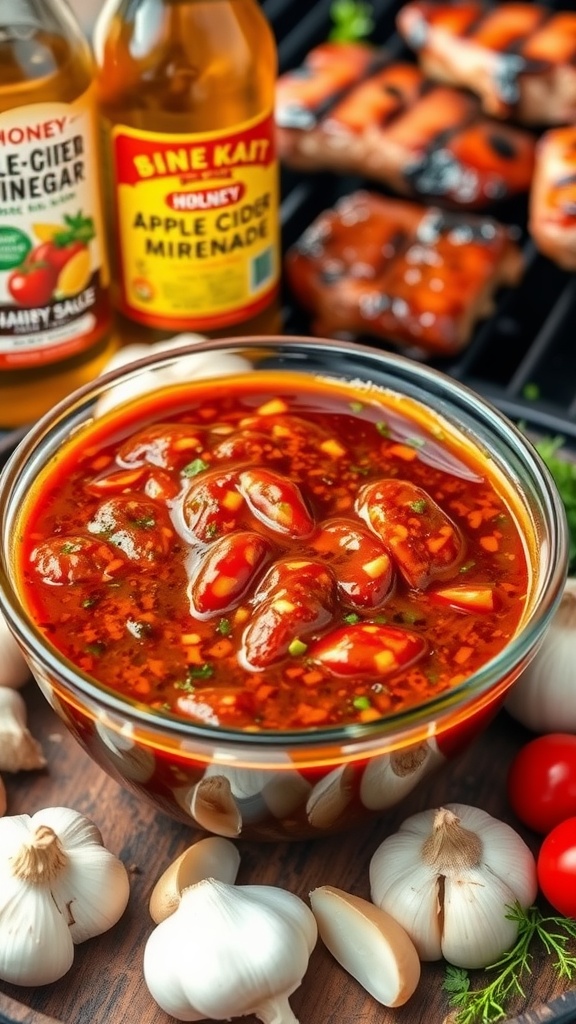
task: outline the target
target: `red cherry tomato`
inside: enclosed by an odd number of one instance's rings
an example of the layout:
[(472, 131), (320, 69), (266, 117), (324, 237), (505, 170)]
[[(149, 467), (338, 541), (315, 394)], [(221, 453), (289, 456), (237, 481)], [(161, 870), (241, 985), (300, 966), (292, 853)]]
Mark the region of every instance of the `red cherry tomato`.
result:
[(542, 843), (537, 860), (537, 870), (539, 886), (544, 896), (557, 911), (567, 917), (576, 917), (576, 816), (563, 821), (552, 830)]
[(576, 734), (551, 733), (536, 738), (525, 745), (516, 756), (511, 766), (508, 778), (508, 795), (510, 804), (514, 812), (523, 823), (539, 833), (546, 834), (559, 823), (576, 814)]
[(8, 279), (7, 286), (12, 296), (18, 305), (28, 308), (46, 305), (52, 297), (56, 282), (57, 273), (54, 267), (47, 263), (33, 263), (23, 265), (13, 272)]

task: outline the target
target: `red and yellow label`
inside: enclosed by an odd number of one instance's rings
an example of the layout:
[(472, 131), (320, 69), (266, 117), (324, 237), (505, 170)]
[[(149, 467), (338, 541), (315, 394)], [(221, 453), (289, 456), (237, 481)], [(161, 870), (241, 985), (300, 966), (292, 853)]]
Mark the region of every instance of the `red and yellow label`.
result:
[(72, 103), (43, 102), (11, 109), (0, 114), (0, 369), (18, 369), (54, 363), (88, 349), (100, 340), (112, 324), (108, 295), (109, 275), (104, 248), (104, 231), (98, 173), (97, 120), (94, 91), (90, 88)]
[(111, 133), (117, 208), (117, 236), (121, 277), (121, 310), (133, 319), (153, 327), (209, 330), (239, 323), (266, 308), (277, 290), (279, 276), (278, 171), (275, 153), (273, 118), (271, 114), (236, 127), (234, 131), (184, 135), (158, 134), (115, 125)]

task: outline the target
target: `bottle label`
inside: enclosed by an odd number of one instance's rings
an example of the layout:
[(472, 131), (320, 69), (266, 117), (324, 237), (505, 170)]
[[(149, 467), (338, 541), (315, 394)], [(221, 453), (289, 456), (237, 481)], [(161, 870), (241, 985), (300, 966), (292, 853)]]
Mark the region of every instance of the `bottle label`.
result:
[(15, 108), (0, 115), (0, 368), (20, 368), (58, 361), (92, 346), (109, 326), (110, 315), (107, 289), (110, 280), (104, 254), (102, 213), (98, 185), (97, 126), (94, 95), (91, 87), (73, 103), (41, 103)]
[(226, 131), (184, 135), (159, 134), (116, 125), (111, 131), (121, 277), (120, 309), (128, 316), (151, 327), (208, 330), (235, 324), (265, 309), (277, 291), (279, 276), (278, 169), (275, 154), (273, 116), (269, 114)]

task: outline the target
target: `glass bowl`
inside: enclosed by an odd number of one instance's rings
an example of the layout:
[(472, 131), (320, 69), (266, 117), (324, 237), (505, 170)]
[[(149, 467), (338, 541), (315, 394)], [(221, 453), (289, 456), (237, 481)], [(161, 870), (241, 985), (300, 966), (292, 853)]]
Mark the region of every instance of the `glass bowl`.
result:
[[(494, 408), (455, 381), (416, 362), (351, 343), (300, 338), (272, 337), (201, 342), (149, 356), (109, 373), (71, 395), (31, 429), (4, 468), (0, 486), (0, 606), (48, 702), (95, 761), (113, 777), (180, 821), (216, 834), (253, 839), (313, 838), (346, 828), (399, 804), (432, 771), (443, 767), (470, 743), (501, 706), (507, 690), (535, 653), (560, 600), (567, 568), (567, 534), (563, 506), (545, 466), (524, 436)], [(396, 713), (343, 725), (282, 731), (245, 731), (178, 718), (109, 691), (59, 653), (33, 619), (18, 586), (15, 568), (22, 531), (26, 529), (26, 497), (38, 475), (59, 457), (68, 440), (111, 406), (133, 399), (135, 394), (202, 378), (215, 380), (248, 372), (257, 375), (264, 370), (284, 371), (337, 382), (351, 382), (378, 402), (378, 396), (393, 393), (411, 410), (421, 410), (425, 419), (450, 432), (482, 464), (513, 507), (529, 566), (528, 594), (518, 627), (504, 648), (456, 685)]]

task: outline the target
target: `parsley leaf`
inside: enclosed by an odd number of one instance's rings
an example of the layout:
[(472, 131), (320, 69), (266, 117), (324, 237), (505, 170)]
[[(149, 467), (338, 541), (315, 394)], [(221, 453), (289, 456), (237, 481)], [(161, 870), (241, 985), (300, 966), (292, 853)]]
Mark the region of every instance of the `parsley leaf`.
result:
[(182, 469), (182, 475), (188, 477), (193, 477), (197, 475), (201, 472), (209, 468), (209, 464), (200, 458), (196, 458), (189, 463)]

